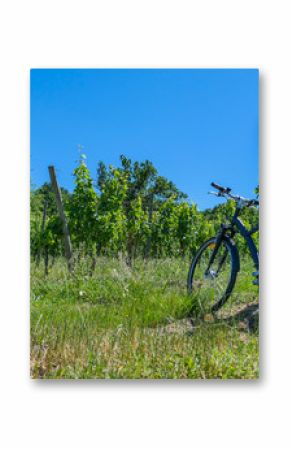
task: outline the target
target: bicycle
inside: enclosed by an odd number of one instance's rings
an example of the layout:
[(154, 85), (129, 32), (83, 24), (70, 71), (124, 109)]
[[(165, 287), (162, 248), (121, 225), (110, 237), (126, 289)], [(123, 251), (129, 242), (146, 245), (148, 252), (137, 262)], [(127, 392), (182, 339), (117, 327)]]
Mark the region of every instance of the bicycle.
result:
[(259, 201), (255, 199), (248, 199), (231, 193), (231, 189), (223, 187), (213, 182), (210, 184), (218, 191), (208, 193), (228, 199), (233, 199), (236, 203), (236, 208), (233, 216), (229, 224), (222, 224), (216, 236), (211, 238), (203, 243), (193, 258), (188, 274), (187, 284), (188, 294), (197, 296), (200, 306), (203, 301), (203, 310), (205, 313), (205, 305), (208, 312), (214, 313), (223, 306), (230, 296), (234, 288), (237, 279), (237, 275), (240, 270), (240, 262), (239, 251), (233, 239), (238, 232), (245, 240), (249, 249), (250, 255), (253, 261), (256, 271), (252, 273), (254, 277), (253, 283), (259, 286), (259, 257), (258, 250), (251, 236), (260, 229), (258, 225), (249, 230), (245, 226), (239, 217), (241, 210), (246, 207), (252, 207), (259, 206)]

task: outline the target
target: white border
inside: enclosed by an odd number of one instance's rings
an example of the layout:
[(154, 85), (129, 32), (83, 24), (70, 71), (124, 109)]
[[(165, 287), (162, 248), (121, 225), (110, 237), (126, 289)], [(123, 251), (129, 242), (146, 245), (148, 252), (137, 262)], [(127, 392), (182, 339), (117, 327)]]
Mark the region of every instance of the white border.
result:
[[(198, 447), (231, 448), (257, 447), (265, 444), (286, 447), (288, 442), (289, 363), (289, 274), (287, 226), (289, 222), (288, 192), (289, 170), (289, 18), (286, 1), (278, 0), (274, 3), (258, 1), (154, 1), (57, 1), (43, 2), (29, 0), (5, 2), (0, 8), (1, 58), (2, 63), (0, 88), (1, 134), (1, 277), (2, 283), (0, 320), (1, 364), (1, 447), (66, 447), (75, 448), (97, 445), (101, 447), (139, 448), (160, 447), (173, 448), (191, 445)], [(261, 76), (261, 176), (262, 198), (262, 336), (261, 340), (262, 376), (261, 381), (187, 382), (60, 382), (43, 383), (30, 381), (28, 375), (29, 312), (28, 307), (29, 271), (28, 262), (29, 128), (29, 71), (30, 67), (259, 67)]]

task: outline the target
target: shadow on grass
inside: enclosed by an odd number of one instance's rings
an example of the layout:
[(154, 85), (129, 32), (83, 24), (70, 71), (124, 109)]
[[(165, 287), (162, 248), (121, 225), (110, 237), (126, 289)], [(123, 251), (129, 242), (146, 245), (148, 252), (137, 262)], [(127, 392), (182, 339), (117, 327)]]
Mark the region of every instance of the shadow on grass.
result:
[(227, 317), (223, 318), (223, 321), (230, 325), (234, 325), (240, 328), (240, 329), (244, 329), (252, 333), (257, 333), (259, 330), (259, 303), (253, 303), (247, 305), (240, 310), (231, 315)]
[[(235, 327), (242, 331), (246, 331), (250, 333), (259, 333), (259, 306), (258, 301), (244, 306), (239, 308), (239, 310), (221, 312), (220, 315), (215, 315), (211, 321), (208, 321), (208, 325), (212, 322), (213, 325), (224, 324)], [(201, 324), (200, 320), (191, 319), (192, 331), (194, 331), (194, 328)], [(207, 321), (205, 316), (202, 321)]]

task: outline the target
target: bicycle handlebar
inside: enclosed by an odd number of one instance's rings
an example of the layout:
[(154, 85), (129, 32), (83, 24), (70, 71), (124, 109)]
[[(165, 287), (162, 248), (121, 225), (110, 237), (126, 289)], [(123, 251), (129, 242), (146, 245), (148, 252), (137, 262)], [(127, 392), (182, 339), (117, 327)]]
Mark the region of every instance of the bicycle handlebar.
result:
[(231, 194), (231, 188), (227, 187), (227, 188), (221, 186), (213, 182), (212, 181), (211, 186), (217, 189), (219, 193), (214, 192), (210, 192), (208, 193), (213, 194), (220, 197), (223, 196), (223, 197), (227, 197), (236, 201), (237, 202), (241, 203), (241, 205), (246, 207), (257, 206), (259, 205), (259, 201), (255, 199), (250, 199), (244, 198), (240, 196)]

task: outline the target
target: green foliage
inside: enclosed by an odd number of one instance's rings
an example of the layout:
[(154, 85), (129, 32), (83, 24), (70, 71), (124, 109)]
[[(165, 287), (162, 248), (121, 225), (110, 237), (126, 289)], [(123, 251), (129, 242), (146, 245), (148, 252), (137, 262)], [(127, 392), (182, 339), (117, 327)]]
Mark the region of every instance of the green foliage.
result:
[(126, 218), (124, 206), (124, 202), (126, 198), (128, 188), (127, 177), (125, 173), (110, 166), (104, 177), (105, 180), (100, 183), (99, 179), (99, 186), (101, 186), (101, 193), (98, 206), (96, 223), (97, 225), (97, 241), (99, 252), (111, 253), (115, 254), (124, 248), (124, 242), (126, 234)]
[[(41, 188), (31, 191), (30, 198), (30, 209), (31, 207), (30, 219), (31, 255), (38, 260), (43, 252), (50, 256), (55, 257), (63, 252), (62, 243), (62, 227), (57, 212), (54, 194), (51, 185), (46, 182)], [(68, 204), (70, 196), (67, 190), (61, 189), (64, 205)]]
[(75, 184), (75, 188), (71, 196), (68, 209), (69, 219), (69, 224), (73, 243), (78, 247), (83, 246), (86, 252), (91, 251), (95, 248), (97, 235), (96, 217), (97, 215), (97, 205), (98, 197), (93, 186), (93, 182), (86, 164), (84, 156), (82, 157), (78, 167), (74, 170)]
[[(93, 254), (115, 256), (124, 254), (130, 266), (136, 257), (153, 258), (176, 257), (186, 257), (192, 255), (204, 241), (215, 234), (221, 222), (227, 222), (234, 212), (235, 206), (234, 201), (229, 201), (214, 208), (198, 212), (197, 206), (188, 202), (184, 193), (180, 191), (172, 182), (159, 175), (153, 164), (147, 160), (143, 162), (133, 162), (125, 156), (121, 155), (119, 168), (99, 162), (97, 170), (96, 191), (93, 180), (86, 164), (83, 154), (74, 172), (75, 188), (71, 195), (63, 189), (62, 190), (74, 252), (80, 251), (84, 254)], [(49, 184), (45, 184), (39, 189), (31, 192), (31, 255), (38, 259), (43, 252), (54, 257), (63, 252), (62, 235), (53, 193)], [(258, 211), (253, 209), (244, 209), (242, 215), (243, 222), (250, 228), (258, 223)], [(239, 235), (237, 239), (242, 252), (247, 252), (244, 240)]]

